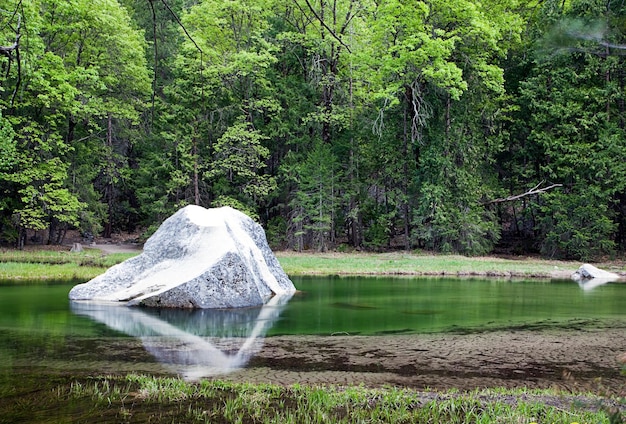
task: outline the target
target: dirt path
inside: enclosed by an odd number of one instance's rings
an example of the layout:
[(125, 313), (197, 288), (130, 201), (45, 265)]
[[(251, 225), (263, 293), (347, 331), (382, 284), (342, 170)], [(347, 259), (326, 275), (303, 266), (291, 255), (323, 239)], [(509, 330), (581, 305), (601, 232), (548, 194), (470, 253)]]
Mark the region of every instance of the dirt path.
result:
[(141, 253), (143, 249), (143, 245), (139, 244), (129, 243), (120, 243), (116, 244), (110, 243), (96, 243), (88, 246), (89, 248), (93, 248), (98, 249), (107, 254), (118, 253)]

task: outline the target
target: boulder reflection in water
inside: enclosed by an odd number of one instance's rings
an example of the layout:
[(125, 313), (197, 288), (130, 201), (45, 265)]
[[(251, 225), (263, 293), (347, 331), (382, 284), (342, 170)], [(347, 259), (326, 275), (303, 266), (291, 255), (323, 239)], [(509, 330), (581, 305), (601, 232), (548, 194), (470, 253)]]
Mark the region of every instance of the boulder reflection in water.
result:
[(84, 302), (71, 302), (71, 309), (74, 314), (85, 316), (102, 323), (113, 329), (141, 339), (144, 348), (160, 362), (173, 369), (188, 381), (232, 372), (244, 367), (248, 362), (262, 347), (265, 335), (279, 317), (283, 309), (292, 295), (273, 296), (263, 307), (254, 308), (219, 310), (203, 309), (197, 310), (140, 308)]

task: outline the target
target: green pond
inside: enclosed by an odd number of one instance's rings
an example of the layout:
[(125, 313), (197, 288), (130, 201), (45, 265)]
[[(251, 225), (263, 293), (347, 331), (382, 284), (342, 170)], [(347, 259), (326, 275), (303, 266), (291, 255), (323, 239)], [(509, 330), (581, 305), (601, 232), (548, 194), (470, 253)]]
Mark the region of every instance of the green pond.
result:
[(275, 298), (262, 308), (210, 311), (158, 310), (68, 302), (67, 294), (72, 285), (66, 283), (0, 286), (0, 396), (15, 389), (16, 381), (43, 373), (47, 375), (86, 375), (127, 372), (142, 372), (195, 378), (222, 374), (245, 367), (263, 345), (265, 337), (310, 335), (325, 336), (340, 334), (370, 335), (489, 331), (513, 328), (565, 328), (584, 322), (624, 322), (626, 318), (626, 284), (607, 284), (596, 287), (582, 287), (572, 281), (522, 281), (446, 278), (406, 278), (304, 277), (293, 279), (299, 292), (290, 298)]

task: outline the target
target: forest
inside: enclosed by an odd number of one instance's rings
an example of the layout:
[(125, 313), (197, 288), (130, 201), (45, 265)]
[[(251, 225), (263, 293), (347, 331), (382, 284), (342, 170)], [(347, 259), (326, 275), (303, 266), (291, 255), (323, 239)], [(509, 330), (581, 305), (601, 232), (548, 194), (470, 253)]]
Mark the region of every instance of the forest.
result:
[(68, 230), (107, 237), (116, 232), (141, 231), (145, 238), (179, 208), (190, 203), (210, 207), (233, 206), (262, 223), (273, 248), (321, 251), (336, 249), (400, 249), (478, 255), (500, 251), (575, 260), (618, 255), (626, 250), (626, 4), (619, 0), (0, 0), (0, 241), (5, 245), (60, 244)]

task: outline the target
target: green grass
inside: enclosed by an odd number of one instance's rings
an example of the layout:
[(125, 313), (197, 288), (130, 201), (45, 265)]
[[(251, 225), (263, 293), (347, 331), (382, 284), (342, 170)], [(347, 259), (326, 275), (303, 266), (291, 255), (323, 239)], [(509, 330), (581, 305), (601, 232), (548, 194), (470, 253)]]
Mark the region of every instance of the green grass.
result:
[(99, 249), (86, 249), (82, 252), (75, 252), (56, 250), (39, 249), (19, 250), (5, 250), (0, 251), (0, 284), (8, 282), (16, 283), (21, 281), (25, 282), (59, 280), (86, 281), (104, 272), (110, 267), (137, 254), (131, 253), (103, 254)]
[(86, 281), (104, 272), (106, 268), (91, 266), (80, 266), (72, 263), (60, 264), (20, 263), (22, 262), (7, 262), (5, 263), (0, 263), (0, 285), (2, 282), (21, 283), (19, 282), (31, 283), (35, 281), (65, 280), (72, 281)]
[(317, 254), (285, 252), (277, 252), (277, 256), (282, 266), (289, 275), (366, 275), (371, 274), (382, 275), (456, 275), (540, 277), (548, 278), (557, 273), (564, 275), (574, 272), (580, 265), (580, 263), (532, 258), (521, 258), (517, 260), (492, 257), (467, 257), (456, 255), (439, 255), (404, 253), (400, 252), (376, 254), (370, 253), (321, 253)]
[[(306, 275), (438, 275), (537, 278), (568, 278), (582, 263), (532, 258), (507, 259), (495, 257), (466, 257), (458, 255), (439, 255), (401, 252), (384, 253), (303, 253), (280, 251), (275, 253), (285, 272), (291, 276)], [(65, 251), (41, 250), (0, 250), (0, 280), (49, 280), (53, 279), (88, 280), (104, 272), (109, 267), (136, 255), (135, 253), (104, 254), (98, 249), (87, 249), (80, 253)], [(625, 268), (622, 262), (614, 262), (596, 264), (606, 270), (616, 272), (624, 272)]]
[(131, 253), (123, 253), (105, 254), (98, 249), (88, 248), (80, 252), (71, 252), (67, 250), (32, 249), (26, 250), (7, 249), (0, 251), (0, 262), (11, 262), (41, 264), (73, 264), (81, 266), (109, 267), (137, 254)]
[[(557, 391), (532, 392), (502, 389), (467, 392), (449, 391), (445, 392), (421, 391), (391, 387), (371, 389), (360, 386), (339, 387), (335, 386), (317, 387), (296, 385), (286, 386), (203, 380), (197, 383), (190, 383), (177, 378), (156, 377), (132, 374), (127, 376), (108, 376), (69, 380), (25, 399), (18, 405), (7, 405), (5, 411), (0, 405), (0, 416), (22, 422), (33, 416), (31, 412), (40, 410), (46, 405), (66, 405), (56, 419), (105, 422), (268, 423), (539, 423), (617, 423), (622, 417), (616, 407), (620, 405), (619, 400), (607, 399), (588, 394), (575, 396)], [(556, 405), (546, 405), (545, 399)]]

